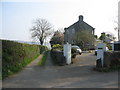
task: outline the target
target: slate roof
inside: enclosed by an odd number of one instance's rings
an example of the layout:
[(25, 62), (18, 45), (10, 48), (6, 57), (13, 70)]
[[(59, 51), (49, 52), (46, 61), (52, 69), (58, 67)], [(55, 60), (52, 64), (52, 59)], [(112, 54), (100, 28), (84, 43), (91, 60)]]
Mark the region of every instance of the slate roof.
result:
[(83, 29), (84, 30), (89, 28), (93, 30), (96, 29), (90, 25), (82, 20), (78, 20), (78, 21), (71, 25), (67, 28), (66, 29), (74, 28), (75, 30), (79, 30)]

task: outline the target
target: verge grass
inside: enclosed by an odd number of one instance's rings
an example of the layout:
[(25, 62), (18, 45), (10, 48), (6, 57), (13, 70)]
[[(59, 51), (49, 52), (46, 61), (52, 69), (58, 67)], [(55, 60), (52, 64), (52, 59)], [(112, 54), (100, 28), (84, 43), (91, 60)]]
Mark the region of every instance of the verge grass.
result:
[(49, 51), (45, 51), (47, 52), (44, 52), (42, 57), (38, 64), (38, 65), (42, 66), (45, 65), (45, 64), (48, 54)]

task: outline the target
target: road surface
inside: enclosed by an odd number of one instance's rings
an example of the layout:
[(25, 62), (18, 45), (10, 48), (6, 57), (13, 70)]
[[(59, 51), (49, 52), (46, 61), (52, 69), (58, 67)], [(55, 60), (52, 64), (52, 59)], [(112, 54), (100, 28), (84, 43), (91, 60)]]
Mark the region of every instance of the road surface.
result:
[(27, 66), (21, 71), (20, 72), (9, 77), (4, 80), (3, 81), (3, 87), (6, 88), (118, 88), (118, 73), (117, 71), (113, 72), (98, 72), (93, 70), (94, 66), (95, 68), (96, 56), (92, 53), (82, 53), (84, 54), (80, 55), (77, 56), (75, 61), (74, 64), (63, 66), (55, 66), (51, 63), (50, 59), (51, 61), (50, 55), (48, 55), (47, 61), (45, 65), (46, 66), (38, 66), (37, 62), (38, 62), (40, 58), (37, 59)]

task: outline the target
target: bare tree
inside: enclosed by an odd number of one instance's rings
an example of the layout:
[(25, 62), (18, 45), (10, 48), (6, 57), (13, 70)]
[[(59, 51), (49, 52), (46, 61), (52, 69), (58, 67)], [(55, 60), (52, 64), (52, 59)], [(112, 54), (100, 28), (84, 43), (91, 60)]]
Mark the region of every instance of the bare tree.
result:
[(33, 27), (29, 30), (33, 33), (31, 33), (32, 38), (37, 38), (39, 41), (42, 46), (44, 42), (44, 39), (45, 41), (47, 37), (52, 34), (52, 29), (53, 31), (52, 26), (48, 21), (44, 19), (38, 18), (37, 20), (36, 18), (36, 22), (35, 20)]

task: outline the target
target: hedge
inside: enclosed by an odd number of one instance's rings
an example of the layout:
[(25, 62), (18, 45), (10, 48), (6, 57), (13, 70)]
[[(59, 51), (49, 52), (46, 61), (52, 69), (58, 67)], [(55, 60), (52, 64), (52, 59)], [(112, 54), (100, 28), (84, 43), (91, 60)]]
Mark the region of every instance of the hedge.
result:
[(59, 44), (54, 44), (52, 47), (51, 52), (50, 52), (52, 60), (54, 65), (65, 65), (66, 64), (66, 60), (63, 54), (63, 46)]
[(33, 45), (21, 43), (13, 42), (15, 41), (2, 40), (2, 79), (3, 79), (8, 76), (19, 71), (33, 60), (40, 55), (40, 51), (39, 48), (43, 48), (44, 46), (37, 45)]
[[(66, 59), (64, 55), (63, 54), (63, 46), (58, 44), (54, 44), (52, 47), (51, 52), (51, 57), (54, 64), (55, 65), (66, 65)], [(71, 51), (71, 60), (73, 64), (73, 59), (76, 57), (77, 53), (76, 54), (76, 49), (72, 48)]]
[(104, 67), (118, 66), (119, 65), (120, 67), (120, 51), (115, 51), (111, 52), (107, 51), (108, 52), (104, 52)]
[(63, 55), (63, 51), (62, 51), (53, 50), (50, 52), (52, 60), (54, 65), (66, 65), (66, 60), (64, 56)]
[(120, 52), (118, 51), (113, 51), (111, 52), (108, 51), (104, 52), (104, 58), (103, 62), (104, 60), (103, 64), (104, 63), (102, 68), (101, 61), (100, 59), (96, 61), (97, 63), (96, 67), (93, 69), (101, 72), (108, 72), (118, 70), (120, 70)]

